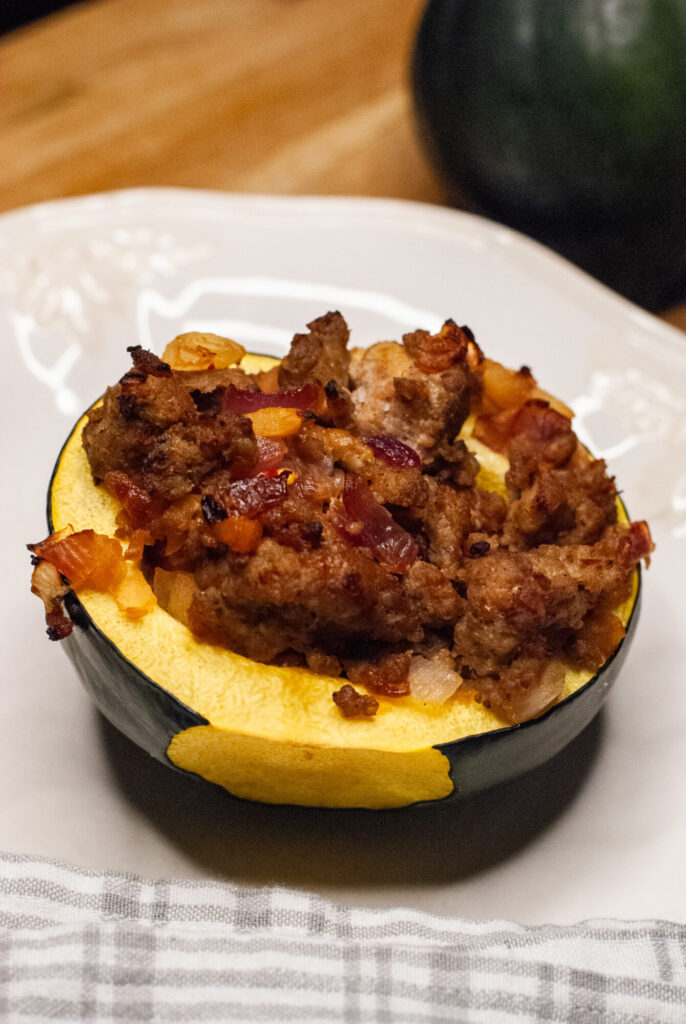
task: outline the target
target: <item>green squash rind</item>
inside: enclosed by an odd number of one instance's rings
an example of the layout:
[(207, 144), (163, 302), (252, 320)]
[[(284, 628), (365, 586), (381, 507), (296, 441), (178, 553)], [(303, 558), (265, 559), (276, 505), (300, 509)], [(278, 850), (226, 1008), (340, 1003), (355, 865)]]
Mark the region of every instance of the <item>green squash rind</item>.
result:
[(686, 9), (680, 0), (522, 0), (496, 4), (493, 0), (429, 0), (419, 28), (413, 57), (412, 80), (418, 122), (426, 147), (454, 197), (471, 208), (544, 242), (626, 297), (652, 309), (665, 308), (686, 296)]

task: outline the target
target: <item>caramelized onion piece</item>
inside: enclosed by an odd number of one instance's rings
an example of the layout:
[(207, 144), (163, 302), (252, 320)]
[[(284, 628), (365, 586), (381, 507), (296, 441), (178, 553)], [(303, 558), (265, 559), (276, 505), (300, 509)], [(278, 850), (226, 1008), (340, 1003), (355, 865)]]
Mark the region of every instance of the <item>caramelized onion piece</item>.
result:
[(64, 531), (60, 534), (50, 536), (44, 541), (30, 547), (34, 554), (54, 565), (60, 574), (64, 576), (72, 587), (78, 587), (87, 584), (98, 590), (113, 591), (123, 579), (125, 572), (125, 565), (121, 546), (118, 541), (89, 529), (63, 536)]
[(156, 598), (139, 570), (129, 561), (125, 561), (119, 541), (91, 530), (70, 532), (66, 529), (29, 548), (39, 560), (34, 570), (31, 587), (45, 603), (49, 637), (60, 640), (71, 632), (71, 624), (64, 614), (62, 607), (62, 598), (68, 589), (86, 586), (112, 594), (123, 612), (130, 618), (138, 618), (150, 611), (156, 603)]
[(70, 619), (65, 615), (63, 607), (63, 598), (69, 588), (62, 580), (58, 571), (54, 565), (44, 560), (39, 560), (33, 569), (31, 584), (31, 591), (39, 597), (43, 602), (46, 614), (47, 633), (51, 640), (60, 640), (71, 634), (73, 627)]
[(140, 529), (136, 529), (128, 538), (128, 544), (124, 558), (138, 563), (143, 558), (145, 545), (150, 545), (154, 543), (154, 539), (147, 531)]
[(421, 469), (422, 463), (419, 455), (414, 449), (395, 438), (389, 435), (372, 435), (364, 438), (364, 442), (372, 451), (375, 457), (386, 464), (395, 468), (414, 468)]
[(233, 386), (227, 387), (224, 399), (224, 410), (236, 414), (245, 414), (255, 412), (260, 409), (281, 407), (285, 408), (302, 410), (311, 409), (317, 404), (320, 396), (320, 388), (313, 382), (296, 389), (267, 393), (237, 388)]
[(126, 566), (126, 573), (122, 581), (114, 591), (114, 597), (119, 608), (128, 618), (137, 619), (149, 613), (157, 603), (157, 599), (150, 586), (139, 569), (134, 567), (129, 561)]
[(165, 510), (151, 525), (151, 530), (157, 540), (165, 540), (165, 552), (167, 556), (174, 554), (182, 548), (192, 527), (194, 519), (202, 517), (202, 499), (200, 495), (193, 493), (181, 497), (168, 506)]
[(485, 359), (483, 365), (483, 397), (484, 411), (490, 406), (491, 411), (520, 408), (528, 399), (532, 398), (536, 387), (536, 382), (528, 367), (523, 367), (518, 371), (512, 370), (493, 360)]
[(375, 558), (393, 572), (405, 573), (417, 559), (418, 549), (415, 540), (393, 518), (386, 508), (375, 500), (366, 482), (353, 474), (347, 473), (343, 493), (343, 508), (334, 519), (334, 524), (338, 530), (352, 546), (361, 546), (369, 548)]
[(620, 536), (616, 543), (616, 556), (622, 564), (629, 568), (637, 564), (642, 558), (648, 567), (650, 563), (650, 554), (655, 550), (655, 545), (652, 539), (649, 527), (646, 521), (631, 522), (627, 528)]
[(438, 334), (432, 335), (424, 331), (417, 331), (403, 337), (403, 343), (418, 369), (425, 373), (438, 373), (444, 371), (457, 362), (468, 361), (468, 357), (477, 358), (480, 352), (472, 336), (471, 339), (465, 330), (449, 319), (443, 325)]
[(223, 369), (239, 363), (246, 353), (245, 348), (234, 340), (211, 333), (190, 332), (179, 335), (167, 345), (162, 358), (175, 370), (186, 371), (195, 371), (213, 369)]

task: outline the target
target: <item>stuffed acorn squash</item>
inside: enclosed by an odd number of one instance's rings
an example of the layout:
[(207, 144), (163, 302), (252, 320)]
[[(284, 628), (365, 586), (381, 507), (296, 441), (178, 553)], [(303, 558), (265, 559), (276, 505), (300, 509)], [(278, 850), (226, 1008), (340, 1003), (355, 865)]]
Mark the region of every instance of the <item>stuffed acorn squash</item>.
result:
[(589, 457), (576, 440), (566, 408), (540, 391), (527, 367), (513, 372), (484, 357), (469, 330), (448, 320), (437, 336), (422, 330), (363, 350), (347, 350), (348, 330), (340, 314), (326, 314), (297, 336), (283, 362), (249, 355), (234, 343), (208, 335), (183, 335), (166, 348), (165, 361), (134, 347), (132, 369), (79, 421), (58, 458), (48, 496), (49, 539), (33, 546), (34, 590), (45, 602), (49, 636), (61, 640), (100, 710), (125, 734), (161, 761), (220, 785), (236, 796), (268, 802), (339, 807), (395, 807), (473, 793), (533, 768), (563, 748), (596, 714), (626, 654), (638, 612), (639, 562), (652, 552), (647, 525), (629, 522), (603, 463)]

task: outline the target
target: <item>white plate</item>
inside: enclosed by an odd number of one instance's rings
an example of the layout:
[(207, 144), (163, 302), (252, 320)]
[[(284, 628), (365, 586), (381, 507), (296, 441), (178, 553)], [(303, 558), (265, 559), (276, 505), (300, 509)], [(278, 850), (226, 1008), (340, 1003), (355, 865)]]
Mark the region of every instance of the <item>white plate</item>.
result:
[[(3, 727), (0, 748), (1, 847), (12, 851), (53, 855), (79, 864), (159, 875), (224, 877), (248, 883), (281, 882), (325, 893), (343, 902), (370, 905), (401, 904), (471, 917), (565, 922), (593, 916), (686, 918), (683, 854), (686, 836), (686, 722), (684, 582), (686, 578), (686, 338), (617, 297), (539, 246), (482, 219), (439, 208), (382, 200), (248, 197), (175, 190), (141, 190), (56, 202), (0, 217), (0, 326), (4, 352), (3, 427)], [(258, 350), (282, 353), (290, 334), (330, 307), (343, 310), (360, 345), (417, 327), (436, 328), (448, 315), (472, 327), (486, 352), (508, 363), (532, 365), (542, 385), (576, 407), (582, 439), (611, 462), (634, 518), (649, 518), (658, 549), (645, 580), (643, 616), (627, 666), (598, 721), (556, 760), (527, 778), (457, 807), (382, 813), (309, 811), (238, 803), (160, 766), (100, 722), (62, 651), (44, 637), (41, 607), (29, 593), (29, 566), (23, 545), (45, 535), (45, 494), (53, 462), (75, 416), (127, 366), (125, 347), (140, 341), (160, 349), (174, 334), (191, 327), (228, 333)]]

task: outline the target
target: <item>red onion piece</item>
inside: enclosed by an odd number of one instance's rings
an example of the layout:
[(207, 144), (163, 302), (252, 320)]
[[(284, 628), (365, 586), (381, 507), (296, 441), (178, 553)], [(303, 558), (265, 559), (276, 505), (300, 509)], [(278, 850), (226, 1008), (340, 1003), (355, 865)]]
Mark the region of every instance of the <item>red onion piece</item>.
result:
[(301, 409), (310, 409), (315, 405), (319, 396), (319, 387), (312, 382), (296, 389), (270, 393), (240, 389), (230, 386), (226, 389), (223, 406), (224, 410), (232, 413), (243, 414), (254, 412), (260, 409), (278, 407)]
[(373, 555), (391, 571), (402, 573), (407, 571), (417, 558), (418, 551), (416, 541), (393, 518), (387, 510), (375, 500), (366, 482), (353, 474), (346, 474), (343, 495), (343, 511), (334, 525), (352, 546), (361, 546), (369, 548)]
[(375, 457), (386, 464), (395, 468), (416, 468), (421, 469), (422, 463), (419, 455), (415, 450), (392, 436), (382, 434), (364, 438), (364, 442), (372, 451)]

